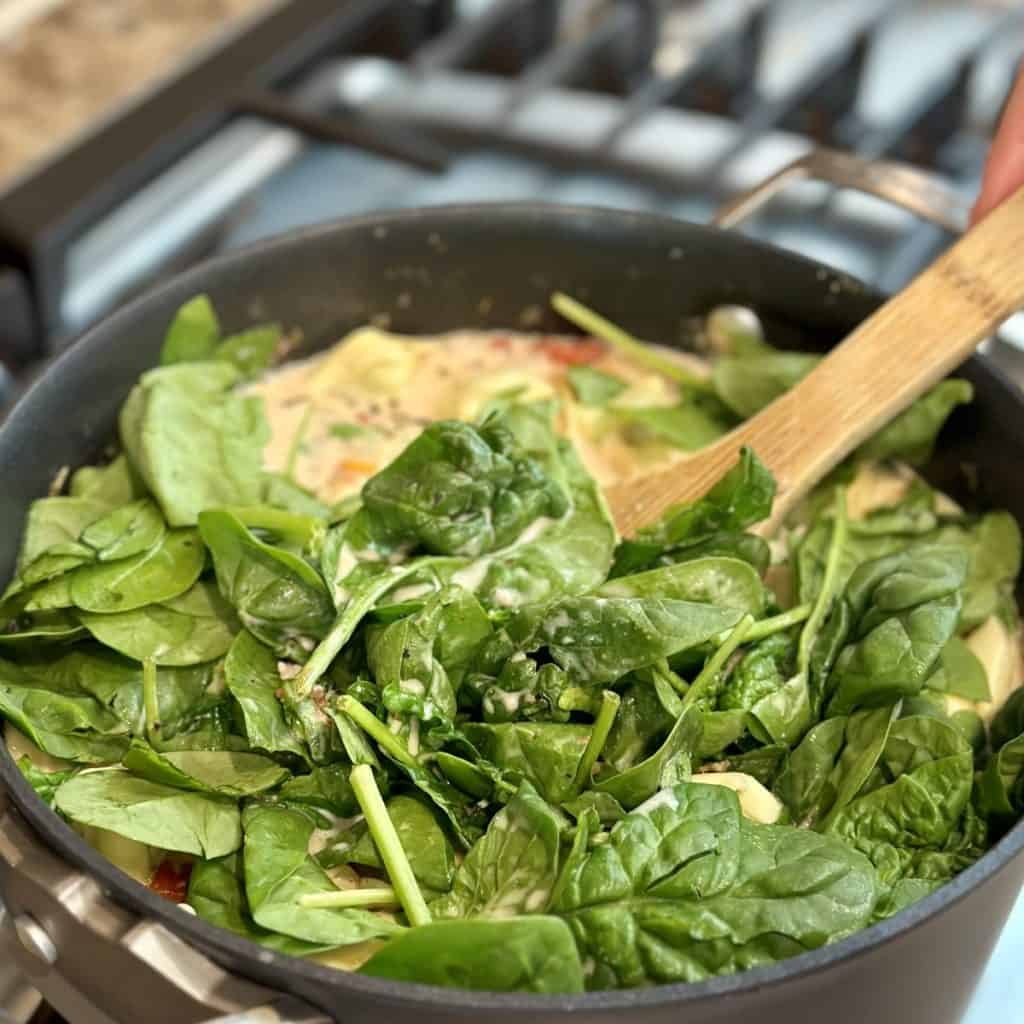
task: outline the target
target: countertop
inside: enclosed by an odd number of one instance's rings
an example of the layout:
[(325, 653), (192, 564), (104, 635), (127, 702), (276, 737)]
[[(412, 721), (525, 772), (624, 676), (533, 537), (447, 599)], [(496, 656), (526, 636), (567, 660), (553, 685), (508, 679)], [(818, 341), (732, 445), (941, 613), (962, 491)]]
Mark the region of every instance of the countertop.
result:
[(232, 31), (251, 16), (281, 0), (0, 0), (0, 189), (64, 145), (90, 125), (109, 116), (125, 103), (189, 60), (199, 50), (215, 41), (218, 35)]

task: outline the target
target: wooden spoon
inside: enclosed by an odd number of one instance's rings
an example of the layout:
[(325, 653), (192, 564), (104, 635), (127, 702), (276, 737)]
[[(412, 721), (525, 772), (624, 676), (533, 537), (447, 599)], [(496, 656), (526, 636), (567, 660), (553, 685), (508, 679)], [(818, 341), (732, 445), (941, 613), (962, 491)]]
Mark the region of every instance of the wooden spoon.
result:
[(998, 325), (1024, 305), (1024, 187), (958, 241), (906, 287), (861, 324), (796, 386), (722, 439), (669, 468), (613, 486), (606, 493), (616, 523), (624, 537), (657, 520), (669, 507), (699, 498), (736, 463), (741, 447), (750, 446), (774, 474), (779, 487), (769, 528), (778, 525), (801, 497), (852, 451), (967, 358)]

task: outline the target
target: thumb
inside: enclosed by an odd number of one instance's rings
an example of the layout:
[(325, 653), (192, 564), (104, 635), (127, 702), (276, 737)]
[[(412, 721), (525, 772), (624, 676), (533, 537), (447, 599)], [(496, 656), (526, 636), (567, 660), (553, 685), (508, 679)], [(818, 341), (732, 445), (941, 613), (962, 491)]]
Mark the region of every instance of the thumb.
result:
[(1024, 72), (1017, 79), (1002, 117), (985, 168), (979, 197), (971, 213), (970, 221), (972, 225), (982, 218), (1024, 183)]

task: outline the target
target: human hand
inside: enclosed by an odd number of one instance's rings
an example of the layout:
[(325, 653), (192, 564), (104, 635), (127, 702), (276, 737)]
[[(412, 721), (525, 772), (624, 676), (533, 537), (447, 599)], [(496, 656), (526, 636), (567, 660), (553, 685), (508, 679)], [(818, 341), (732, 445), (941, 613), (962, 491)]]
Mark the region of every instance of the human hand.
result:
[(986, 163), (980, 193), (970, 217), (970, 223), (974, 224), (1024, 184), (1024, 70), (1018, 76), (1001, 119)]

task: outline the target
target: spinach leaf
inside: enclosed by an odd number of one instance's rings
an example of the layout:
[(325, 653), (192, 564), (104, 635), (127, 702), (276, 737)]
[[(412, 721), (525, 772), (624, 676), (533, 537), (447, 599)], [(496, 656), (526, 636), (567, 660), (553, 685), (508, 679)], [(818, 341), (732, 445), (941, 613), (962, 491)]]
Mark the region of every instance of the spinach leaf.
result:
[(719, 708), (725, 711), (741, 709), (750, 711), (760, 701), (781, 689), (786, 682), (786, 673), (792, 665), (794, 651), (792, 638), (784, 632), (767, 638), (746, 651), (733, 669), (723, 686), (718, 702)]
[(627, 384), (620, 378), (586, 365), (571, 366), (566, 373), (578, 401), (586, 405), (599, 407), (605, 405), (626, 390)]
[(234, 640), (224, 663), (224, 671), (227, 688), (239, 705), (246, 735), (252, 747), (272, 753), (291, 754), (305, 759), (307, 753), (303, 744), (294, 734), (287, 724), (281, 702), (277, 696), (283, 682), (278, 672), (277, 663), (273, 653), (250, 633), (243, 630)]
[(80, 536), (80, 541), (95, 550), (97, 559), (101, 562), (110, 562), (140, 554), (159, 544), (164, 536), (166, 528), (158, 508), (151, 500), (144, 498), (119, 507), (85, 527)]
[(273, 365), (283, 339), (280, 324), (268, 324), (250, 328), (229, 336), (219, 343), (212, 354), (214, 358), (228, 362), (238, 369), (245, 379), (255, 377)]
[[(588, 790), (561, 805), (563, 809), (577, 819), (581, 819), (589, 811), (594, 811), (600, 823), (606, 824), (618, 822), (626, 816), (626, 811), (611, 795), (592, 790)], [(563, 868), (563, 877), (566, 869), (570, 866), (568, 862)]]
[[(421, 800), (408, 796), (400, 795), (388, 800), (386, 807), (416, 879), (422, 885), (438, 893), (446, 893), (451, 887), (455, 876), (456, 866), (454, 850), (430, 809)], [(348, 857), (349, 862), (380, 869), (383, 865), (371, 835), (367, 830), (355, 844)]]
[(943, 647), (937, 669), (926, 681), (926, 685), (929, 689), (958, 696), (971, 701), (986, 702), (991, 700), (991, 695), (984, 665), (962, 639), (954, 635)]
[(555, 521), (543, 518), (534, 521), (509, 547), (475, 560), (453, 572), (450, 577), (452, 582), (472, 591), (487, 609), (499, 612), (534, 604), (543, 605), (564, 596), (586, 593), (606, 579), (616, 540), (616, 532), (600, 489), (567, 443), (558, 450), (571, 502), (570, 511)]
[(160, 359), (162, 365), (184, 362), (200, 361), (211, 357), (220, 338), (220, 325), (209, 297), (200, 294), (184, 304), (177, 312), (165, 336)]
[[(420, 611), (381, 628), (369, 632), (367, 636), (367, 656), (369, 667), (382, 691), (382, 700), (388, 711), (400, 718), (417, 717), (428, 727), (435, 723), (452, 725), (456, 711), (455, 688), (480, 643), (491, 633), (490, 621), (478, 601), (460, 588), (446, 588), (429, 599)], [(455, 677), (454, 682), (449, 674), (449, 668)]]
[(988, 816), (1008, 825), (1013, 823), (1024, 806), (1024, 734), (1008, 741), (993, 754), (979, 780), (979, 793), (982, 811)]
[(76, 768), (65, 770), (48, 771), (37, 767), (28, 756), (23, 756), (17, 760), (18, 767), (26, 781), (31, 785), (37, 796), (51, 807), (57, 788), (78, 772)]
[(876, 787), (867, 789), (830, 818), (827, 830), (870, 857), (884, 883), (890, 885), (902, 877), (925, 877), (924, 872), (940, 871), (947, 877), (953, 872), (949, 860), (936, 857), (956, 833), (972, 793), (973, 755), (969, 744), (954, 727), (935, 718), (915, 716), (894, 722), (881, 760), (885, 773)]
[(111, 508), (116, 508), (145, 496), (145, 489), (138, 477), (132, 470), (126, 457), (122, 453), (104, 466), (84, 466), (72, 473), (68, 489), (70, 497), (89, 499)]
[(531, 916), (504, 920), (438, 921), (415, 929), (391, 941), (360, 968), (360, 973), (400, 981), (493, 992), (575, 993), (583, 991), (583, 977), (578, 953), (570, 931), (562, 921), (552, 917)]
[(1021, 530), (1015, 519), (1006, 512), (991, 512), (974, 523), (954, 523), (943, 526), (932, 538), (935, 543), (956, 545), (969, 552), (969, 566), (964, 588), (964, 603), (959, 625), (960, 632), (966, 632), (980, 625), (991, 615), (998, 614), (1011, 626), (1016, 622), (1016, 607), (1012, 593), (1021, 570), (1022, 554)]
[(727, 557), (702, 557), (665, 567), (613, 579), (603, 584), (594, 591), (595, 596), (623, 598), (655, 597), (710, 604), (723, 608), (735, 609), (759, 618), (763, 614), (765, 605), (765, 591), (757, 572), (747, 562)]
[(712, 371), (712, 381), (716, 394), (735, 414), (743, 419), (752, 417), (804, 378), (821, 360), (820, 356), (797, 352), (769, 351), (717, 359)]
[(573, 795), (576, 769), (588, 741), (590, 730), (587, 725), (519, 722), (499, 724), (471, 723), (463, 727), (464, 734), (487, 761), (515, 779), (525, 779), (550, 803), (559, 804)]
[(241, 396), (232, 391), (241, 375), (229, 362), (217, 362), (172, 365), (145, 373), (128, 398), (120, 414), (120, 440), (133, 467), (142, 477), (171, 527), (194, 526), (202, 510), (225, 505), (249, 505), (258, 503), (263, 483), (262, 450), (270, 435), (259, 398)]
[(635, 765), (651, 754), (670, 732), (681, 711), (677, 697), (671, 708), (664, 707), (653, 685), (639, 682), (627, 687), (622, 693), (620, 706), (602, 754), (603, 762), (617, 772), (621, 772)]
[(298, 556), (257, 539), (232, 512), (225, 509), (203, 511), (199, 517), (199, 531), (213, 558), (218, 586), (222, 595), (234, 607), (243, 626), (282, 657), (298, 661), (305, 660), (314, 642), (325, 634), (334, 619), (334, 607), (326, 587), (316, 570)]
[(803, 827), (826, 826), (839, 810), (856, 797), (874, 771), (889, 739), (890, 729), (900, 710), (899, 702), (891, 706), (855, 712), (852, 716), (827, 719), (812, 728), (792, 754), (778, 781), (776, 793), (788, 807), (796, 823)]
[(70, 575), (70, 596), (75, 606), (82, 611), (100, 613), (128, 612), (151, 604), (170, 600), (186, 592), (196, 582), (204, 567), (205, 552), (195, 530), (174, 530), (169, 532), (153, 547), (136, 555), (111, 562), (83, 566)]
[(1009, 697), (993, 718), (990, 729), (990, 739), (993, 750), (997, 750), (1011, 740), (1024, 733), (1024, 688), (1017, 688)]
[(615, 560), (610, 575), (616, 577), (637, 572), (654, 564), (658, 559), (687, 549), (722, 534), (734, 534), (768, 517), (775, 494), (775, 482), (769, 471), (750, 449), (744, 449), (737, 464), (702, 499), (668, 511), (659, 522), (639, 530), (634, 538), (623, 542), (615, 552)]
[(10, 662), (0, 661), (0, 713), (44, 751), (52, 756), (87, 763), (100, 763), (119, 760), (128, 742), (127, 727), (113, 714), (75, 684), (56, 678), (39, 677)]
[(253, 921), (244, 891), (241, 855), (234, 853), (222, 858), (200, 861), (193, 865), (189, 880), (187, 899), (200, 918), (275, 951), (294, 956), (308, 956), (331, 948), (330, 945), (309, 943), (262, 928)]
[(939, 383), (860, 447), (856, 454), (859, 459), (875, 461), (898, 459), (915, 466), (924, 466), (931, 458), (938, 433), (951, 413), (957, 406), (970, 403), (973, 398), (973, 388), (968, 381), (950, 378)]
[(342, 818), (354, 817), (360, 813), (359, 806), (349, 781), (350, 766), (335, 764), (314, 768), (310, 774), (294, 776), (283, 784), (278, 794), (281, 800), (287, 803), (312, 807)]
[[(21, 661), (22, 670), (38, 684), (89, 695), (118, 719), (124, 732), (140, 733), (144, 728), (143, 675), (142, 666), (101, 647), (83, 644), (55, 656), (39, 656)], [(157, 706), (162, 735), (166, 738), (174, 736), (195, 719), (207, 714), (221, 701), (214, 665), (205, 665), (177, 668), (160, 668), (157, 673)]]
[(701, 714), (696, 707), (688, 707), (679, 717), (662, 746), (647, 759), (619, 773), (603, 778), (592, 786), (594, 790), (611, 796), (626, 809), (636, 808), (657, 792), (689, 775), (691, 758), (698, 752), (703, 728)]
[(400, 932), (401, 927), (382, 917), (360, 909), (307, 907), (300, 904), (303, 896), (337, 891), (328, 876), (306, 852), (315, 825), (304, 813), (281, 806), (249, 805), (243, 812), (245, 888), (253, 920), (263, 928), (307, 942), (329, 947), (345, 946), (371, 938), (388, 936)]
[(478, 428), (456, 421), (435, 421), (387, 467), (363, 485), (363, 501), (375, 531), (389, 546), (412, 545), (433, 554), (475, 557), (511, 544), (532, 523), (540, 517), (560, 517), (569, 506), (563, 490), (545, 475), (536, 461), (519, 448), (510, 432), (491, 419)]
[(122, 770), (112, 769), (77, 775), (60, 786), (54, 798), (54, 807), (75, 823), (105, 829), (150, 846), (210, 859), (223, 856), (236, 850), (242, 844), (238, 805), (233, 801), (202, 793), (190, 792), (138, 778)]
[(674, 599), (587, 596), (567, 599), (552, 606), (539, 620), (527, 645), (527, 649), (547, 648), (553, 660), (570, 675), (589, 684), (610, 684), (629, 672), (648, 666), (659, 660), (703, 644), (736, 625), (743, 616), (741, 611)]
[(485, 834), (472, 847), (456, 873), (452, 891), (432, 904), (432, 912), (438, 917), (505, 917), (521, 913), (539, 914), (545, 910), (558, 874), (562, 816), (540, 797), (528, 782), (524, 782), (516, 796), (493, 818)]
[(152, 660), (158, 665), (187, 666), (214, 660), (224, 655), (230, 647), (239, 627), (233, 610), (222, 597), (215, 586), (200, 580), (183, 594), (170, 600), (119, 613), (79, 612), (80, 622), (99, 642), (137, 661)]
[(632, 811), (613, 827), (607, 842), (595, 847), (586, 858), (573, 860), (559, 885), (559, 898), (551, 911), (562, 914), (607, 903), (619, 903), (638, 896), (679, 900), (707, 898), (727, 890), (736, 879), (740, 846), (740, 809), (735, 793), (723, 787), (694, 784), (684, 784), (665, 789)]
[(691, 452), (713, 443), (729, 431), (736, 423), (735, 419), (721, 403), (710, 404), (704, 396), (693, 396), (673, 406), (657, 406), (645, 407), (619, 406), (607, 413), (624, 425), (624, 435), (631, 444), (638, 445), (660, 442), (682, 451)]
[(584, 963), (589, 965), (586, 982), (590, 989), (697, 980), (757, 963), (770, 963), (842, 936), (866, 924), (876, 901), (875, 875), (866, 859), (834, 839), (786, 826), (759, 826), (742, 820), (736, 795), (725, 787), (684, 784), (661, 792), (613, 827), (609, 840), (595, 848), (564, 887), (560, 902), (552, 908), (572, 927)]
[(0, 647), (16, 650), (21, 649), (31, 651), (48, 644), (63, 644), (80, 638), (86, 634), (86, 629), (70, 611), (59, 609), (19, 617), (8, 624), (7, 632), (0, 633)]
[(259, 754), (221, 750), (209, 751), (193, 750), (180, 752), (158, 751), (135, 738), (123, 758), (124, 765), (137, 776), (165, 786), (186, 790), (238, 798), (250, 796), (275, 788), (291, 776), (288, 770), (270, 759)]
[(840, 654), (828, 682), (833, 695), (829, 704), (829, 715), (842, 714), (860, 705), (880, 705), (919, 692), (955, 629), (962, 605), (961, 591), (968, 564), (964, 551), (937, 547), (896, 553), (864, 564), (852, 575), (846, 594), (855, 624), (853, 639)]

